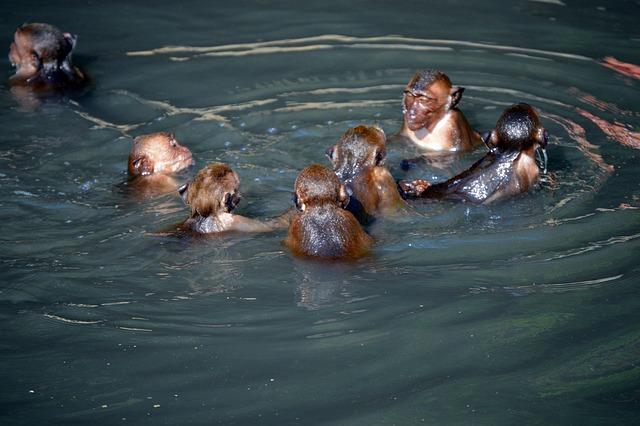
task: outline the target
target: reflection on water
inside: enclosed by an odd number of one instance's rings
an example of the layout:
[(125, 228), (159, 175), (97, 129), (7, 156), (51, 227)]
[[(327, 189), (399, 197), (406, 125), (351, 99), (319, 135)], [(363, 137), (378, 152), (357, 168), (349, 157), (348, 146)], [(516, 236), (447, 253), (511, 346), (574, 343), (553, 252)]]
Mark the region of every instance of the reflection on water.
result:
[[(631, 94), (638, 89), (633, 4), (581, 5), (532, 1), (480, 10), (465, 1), (425, 12), (425, 25), (408, 28), (417, 19), (410, 6), (377, 5), (364, 11), (360, 3), (335, 8), (314, 3), (314, 13), (245, 1), (209, 9), (162, 2), (152, 13), (141, 4), (83, 5), (75, 14), (45, 6), (14, 4), (1, 31), (8, 36), (25, 20), (50, 21), (81, 36), (75, 61), (91, 74), (95, 85), (85, 96), (23, 108), (6, 88), (0, 94), (4, 135), (0, 149), (0, 244), (1, 414), (2, 424), (98, 423), (173, 424), (512, 424), (627, 424), (638, 423), (640, 338), (637, 331), (640, 224), (638, 101)], [(246, 217), (271, 218), (290, 208), (293, 183), (301, 168), (313, 163), (329, 165), (324, 153), (351, 126), (377, 123), (391, 136), (402, 124), (402, 90), (415, 71), (427, 66), (441, 69), (466, 88), (460, 107), (476, 130), (490, 130), (505, 107), (521, 100), (536, 106), (550, 135), (548, 169), (538, 190), (497, 205), (481, 206), (414, 200), (411, 213), (379, 221), (367, 229), (376, 240), (372, 257), (344, 265), (294, 259), (282, 244), (286, 231), (187, 240), (164, 235), (160, 231), (186, 217), (188, 209), (176, 192), (134, 195), (126, 187), (126, 162), (134, 136), (157, 131), (172, 131), (193, 152), (196, 165), (174, 176), (179, 184), (213, 161), (229, 163), (241, 175), (244, 198), (237, 211)], [(469, 166), (485, 153), (481, 150), (402, 169), (399, 161), (416, 156), (415, 148), (390, 139), (387, 160), (395, 179), (444, 180)], [(586, 39), (603, 40), (596, 46), (583, 46)], [(463, 25), (459, 22), (485, 22), (491, 25)]]

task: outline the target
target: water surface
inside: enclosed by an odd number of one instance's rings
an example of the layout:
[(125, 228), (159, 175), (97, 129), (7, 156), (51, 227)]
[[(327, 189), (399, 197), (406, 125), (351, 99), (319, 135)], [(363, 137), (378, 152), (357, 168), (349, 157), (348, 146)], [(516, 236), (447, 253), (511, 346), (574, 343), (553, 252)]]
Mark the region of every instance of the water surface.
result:
[[(317, 3), (241, 1), (230, 4), (157, 2), (66, 2), (62, 5), (36, 1), (13, 4), (0, 19), (0, 33), (7, 52), (15, 28), (23, 22), (49, 22), (80, 36), (74, 60), (94, 79), (91, 93), (78, 99), (34, 105), (18, 102), (5, 87), (0, 93), (0, 218), (2, 225), (0, 305), (1, 349), (0, 418), (3, 424), (599, 424), (629, 424), (640, 421), (639, 240), (639, 79), (602, 65), (607, 57), (639, 66), (638, 1), (560, 1), (464, 2), (321, 2)], [(126, 178), (126, 160), (135, 135), (169, 130), (194, 153), (196, 165), (177, 176), (183, 183), (210, 162), (226, 162), (239, 173), (244, 197), (237, 212), (255, 218), (276, 216), (291, 206), (292, 185), (299, 171), (310, 163), (330, 164), (323, 153), (351, 126), (378, 123), (390, 136), (400, 128), (402, 90), (414, 72), (427, 66), (441, 69), (466, 90), (460, 106), (472, 125), (482, 132), (492, 128), (504, 107), (520, 101), (535, 105), (550, 135), (548, 171), (539, 190), (504, 203), (483, 207), (424, 201), (412, 202), (413, 214), (380, 220), (368, 230), (377, 241), (371, 257), (347, 265), (296, 260), (281, 244), (285, 231), (261, 235), (227, 235), (198, 242), (162, 236), (157, 231), (186, 217), (188, 210), (176, 193), (140, 199), (118, 188)], [(400, 170), (398, 160), (417, 154), (411, 147), (389, 141), (389, 167), (396, 178), (444, 179), (472, 164), (483, 152), (460, 155), (442, 166)], [(6, 77), (12, 74), (8, 59), (1, 62)]]

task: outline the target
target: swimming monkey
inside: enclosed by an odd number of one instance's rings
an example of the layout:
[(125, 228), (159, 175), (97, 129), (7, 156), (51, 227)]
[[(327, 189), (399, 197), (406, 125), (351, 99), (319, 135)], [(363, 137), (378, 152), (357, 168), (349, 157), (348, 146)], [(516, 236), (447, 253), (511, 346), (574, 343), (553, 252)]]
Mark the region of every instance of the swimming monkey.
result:
[(190, 216), (179, 227), (179, 231), (196, 234), (214, 234), (231, 231), (242, 232), (261, 232), (272, 231), (284, 226), (289, 223), (285, 216), (268, 222), (264, 222), (232, 213), (241, 199), (239, 188), (240, 179), (237, 173), (226, 165), (216, 163), (210, 165), (199, 171), (192, 181), (180, 187), (178, 191), (185, 202), (190, 206)]
[(364, 232), (360, 224), (351, 213), (342, 208), (350, 200), (344, 187), (337, 178), (336, 174), (326, 167), (319, 165), (311, 165), (302, 170), (295, 181), (294, 203), (298, 211), (291, 224), (284, 242), (297, 256), (334, 260), (344, 260), (355, 259), (368, 253), (373, 243), (372, 238)]
[(11, 43), (9, 57), (12, 64), (16, 69), (15, 73), (9, 80), (9, 85), (27, 87), (38, 92), (53, 92), (71, 89), (78, 89), (88, 84), (88, 78), (81, 70), (72, 64), (71, 57), (77, 41), (77, 37), (69, 33), (64, 33), (53, 25), (42, 23), (29, 23), (21, 26), (14, 32), (14, 42)]
[(353, 213), (361, 223), (366, 224), (374, 220), (376, 216), (389, 214), (403, 207), (405, 203), (398, 191), (397, 184), (386, 167), (386, 136), (383, 130), (377, 126), (360, 125), (350, 129), (344, 133), (338, 144), (328, 149), (326, 153), (333, 165), (334, 171), (340, 181), (346, 188), (350, 201), (346, 209)]
[(416, 73), (409, 82), (404, 91), (403, 106), (403, 125), (398, 134), (407, 138), (420, 148), (431, 151), (472, 151), (482, 143), (479, 133), (473, 130), (465, 117), (458, 107), (465, 88), (459, 86), (453, 87), (448, 76), (440, 71), (432, 69), (426, 69)]
[(544, 170), (546, 173), (546, 148), (549, 137), (547, 130), (542, 126), (538, 113), (534, 107), (525, 103), (519, 103), (507, 107), (498, 120), (495, 128), (483, 136), (489, 151), (485, 156), (461, 173), (444, 182), (433, 184), (423, 180), (404, 181), (399, 183), (402, 192), (407, 196), (429, 198), (458, 200), (475, 204), (484, 204), (506, 199), (528, 191), (540, 183), (540, 168), (537, 163), (535, 153), (538, 148), (542, 149)]
[(192, 152), (186, 147), (179, 144), (173, 133), (156, 132), (151, 134), (142, 135), (135, 138), (128, 159), (128, 168), (129, 179), (124, 185), (143, 193), (157, 193), (173, 191), (181, 185), (170, 175), (192, 165)]

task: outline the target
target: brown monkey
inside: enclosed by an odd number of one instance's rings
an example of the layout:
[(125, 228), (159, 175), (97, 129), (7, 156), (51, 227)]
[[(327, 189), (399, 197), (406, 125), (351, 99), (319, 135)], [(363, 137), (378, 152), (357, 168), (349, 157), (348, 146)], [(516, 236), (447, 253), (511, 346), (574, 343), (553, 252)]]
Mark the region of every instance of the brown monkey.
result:
[(402, 127), (398, 134), (407, 138), (420, 148), (432, 151), (471, 151), (482, 142), (480, 135), (472, 129), (461, 111), (457, 107), (464, 91), (464, 87), (452, 87), (449, 77), (440, 71), (432, 69), (425, 69), (415, 74), (404, 90), (403, 109), (404, 118)]
[(284, 226), (288, 223), (286, 215), (268, 222), (263, 222), (233, 214), (234, 209), (241, 199), (239, 188), (239, 175), (225, 164), (216, 163), (208, 166), (200, 171), (191, 182), (181, 186), (178, 190), (183, 199), (190, 206), (190, 217), (178, 227), (181, 232), (200, 234), (211, 234), (229, 231), (248, 232), (260, 232), (271, 231)]
[(329, 169), (320, 165), (311, 165), (302, 170), (295, 181), (294, 203), (299, 211), (293, 220), (284, 243), (297, 255), (309, 257), (338, 260), (354, 259), (365, 255), (369, 250), (373, 242), (372, 238), (364, 232), (356, 218), (342, 207), (349, 199), (344, 187), (333, 172)]
[(475, 204), (488, 203), (509, 198), (527, 191), (540, 182), (540, 170), (535, 158), (535, 152), (538, 147), (542, 149), (544, 156), (544, 168), (546, 172), (546, 148), (548, 141), (548, 132), (541, 124), (539, 116), (535, 108), (525, 103), (519, 103), (506, 108), (498, 120), (495, 129), (485, 135), (484, 140), (490, 152), (466, 170), (444, 182), (433, 184), (423, 180), (406, 181), (398, 183), (406, 196), (458, 200)]
[(176, 172), (191, 165), (192, 163), (192, 154), (188, 148), (177, 143), (174, 133), (169, 134), (161, 132), (156, 133), (138, 136), (134, 140), (132, 149), (128, 159), (128, 173), (131, 175), (139, 175), (146, 176), (158, 173), (168, 174)]
[(385, 215), (393, 212), (405, 204), (397, 189), (397, 185), (386, 166), (386, 137), (384, 131), (378, 126), (359, 125), (348, 130), (341, 138), (338, 144), (330, 148), (326, 153), (333, 165), (334, 171), (341, 183), (345, 185), (350, 201), (346, 209), (352, 212), (361, 223), (366, 224), (372, 221), (379, 214)]
[(16, 70), (15, 74), (8, 80), (10, 85), (16, 87), (28, 87), (35, 91), (43, 93), (82, 88), (88, 83), (88, 79), (84, 73), (71, 63), (71, 54), (76, 45), (77, 37), (69, 33), (64, 33), (57, 28), (49, 24), (39, 23), (29, 23), (21, 26), (15, 31), (14, 40), (10, 47), (9, 59)]
[(146, 194), (174, 191), (179, 185), (177, 181), (169, 175), (192, 165), (192, 153), (188, 148), (179, 144), (173, 133), (169, 134), (161, 132), (150, 134), (135, 137), (128, 161), (128, 173), (130, 177), (124, 185)]

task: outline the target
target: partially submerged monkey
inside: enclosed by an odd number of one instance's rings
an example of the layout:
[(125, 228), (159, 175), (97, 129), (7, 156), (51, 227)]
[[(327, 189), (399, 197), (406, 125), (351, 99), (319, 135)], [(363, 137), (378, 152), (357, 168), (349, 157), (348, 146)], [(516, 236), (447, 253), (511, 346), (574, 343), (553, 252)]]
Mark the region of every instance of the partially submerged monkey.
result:
[(425, 69), (415, 74), (409, 82), (404, 91), (403, 106), (403, 125), (398, 135), (406, 137), (417, 146), (423, 149), (431, 151), (472, 151), (482, 143), (479, 133), (472, 129), (464, 115), (458, 108), (464, 89), (459, 86), (453, 87), (448, 76), (440, 71), (432, 69)]
[(76, 44), (77, 37), (69, 33), (64, 33), (53, 25), (42, 23), (29, 23), (21, 26), (14, 32), (14, 41), (11, 45), (9, 57), (12, 64), (16, 69), (15, 73), (9, 80), (10, 85), (16, 87), (27, 87), (37, 92), (44, 93), (53, 93), (73, 89), (80, 89), (88, 84), (88, 78), (81, 70), (72, 64), (71, 56)]
[(398, 191), (396, 182), (386, 167), (386, 136), (383, 130), (377, 126), (360, 125), (348, 130), (341, 138), (338, 144), (330, 148), (326, 153), (333, 165), (334, 171), (341, 183), (345, 186), (351, 200), (345, 209), (352, 212), (361, 223), (366, 224), (374, 220), (376, 216), (389, 214), (403, 207), (405, 203)]
[(506, 108), (497, 122), (495, 129), (485, 135), (484, 140), (490, 152), (466, 170), (444, 182), (432, 184), (424, 180), (403, 181), (399, 183), (401, 189), (406, 196), (429, 198), (458, 200), (475, 204), (484, 204), (506, 199), (528, 191), (540, 182), (540, 169), (536, 161), (535, 152), (537, 148), (541, 148), (544, 156), (543, 167), (546, 172), (546, 148), (549, 136), (547, 130), (542, 126), (538, 113), (534, 107), (525, 103), (517, 103)]
[(372, 238), (364, 232), (356, 218), (349, 212), (343, 209), (343, 205), (348, 202), (349, 198), (344, 188), (333, 171), (321, 165), (311, 165), (302, 170), (298, 176), (295, 183), (294, 201), (299, 213), (294, 217), (284, 242), (296, 255), (307, 257), (334, 260), (346, 260), (358, 258), (368, 253), (373, 243)]
[(175, 190), (179, 185), (171, 175), (191, 165), (193, 160), (191, 151), (186, 147), (179, 144), (173, 133), (156, 132), (152, 134), (142, 135), (135, 138), (128, 160), (128, 168), (129, 180), (123, 184), (144, 193), (157, 192), (167, 192)]
[(192, 181), (182, 186), (178, 190), (184, 201), (189, 205), (190, 213), (189, 217), (177, 228), (180, 233), (203, 234), (214, 234), (231, 231), (244, 232), (261, 232), (272, 231), (287, 225), (289, 220), (286, 215), (264, 222), (234, 214), (233, 211), (241, 199), (239, 188), (239, 175), (225, 164), (216, 163), (210, 165), (199, 171)]

